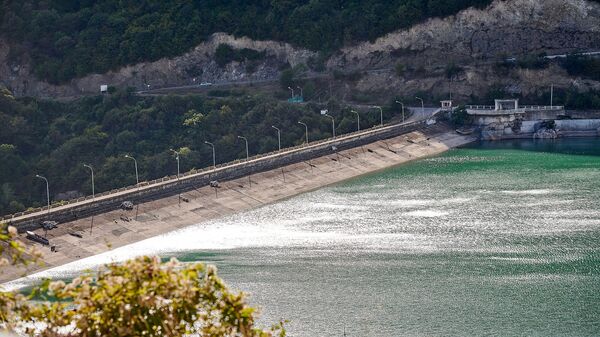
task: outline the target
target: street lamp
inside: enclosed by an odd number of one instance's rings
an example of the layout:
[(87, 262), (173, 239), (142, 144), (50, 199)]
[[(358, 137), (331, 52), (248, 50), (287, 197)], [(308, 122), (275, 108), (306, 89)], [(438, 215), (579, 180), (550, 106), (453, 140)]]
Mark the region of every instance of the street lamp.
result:
[[(240, 136), (238, 136), (239, 139), (243, 139), (245, 141), (246, 149), (246, 161), (250, 160), (249, 159), (248, 141), (246, 137)], [(251, 179), (250, 175), (248, 175), (249, 185), (250, 188), (251, 186)]]
[(299, 121), (298, 120), (298, 124), (300, 124), (304, 126), (305, 128), (305, 132), (306, 142), (307, 146), (309, 143), (308, 132), (308, 128), (306, 123)]
[(422, 98), (416, 97), (415, 98), (421, 101), (422, 109), (422, 114), (423, 118), (425, 117), (424, 104), (424, 100)]
[(278, 138), (278, 148), (280, 152), (281, 150), (281, 130), (278, 128), (274, 126), (271, 127), (276, 130), (277, 130)]
[(246, 159), (248, 162), (249, 158), (248, 142), (247, 138), (242, 136), (238, 136), (238, 139), (241, 139), (245, 141), (246, 149), (246, 157), (247, 157)]
[(90, 169), (91, 173), (92, 192), (92, 198), (95, 199), (95, 195), (94, 180), (94, 173), (93, 168), (92, 166), (87, 164), (83, 164), (83, 166)]
[[(174, 153), (176, 155), (177, 167), (177, 176), (178, 184), (179, 186), (180, 178), (180, 152), (170, 149), (170, 151)], [(181, 205), (181, 191), (178, 186), (179, 193), (178, 196), (178, 202), (179, 208)]]
[(206, 141), (204, 143), (212, 147), (213, 166), (213, 169), (217, 168), (216, 167), (216, 162), (215, 147), (213, 143)]
[(397, 100), (395, 101), (397, 104), (401, 104), (402, 110), (402, 121), (404, 124), (405, 118), (405, 113), (404, 104), (401, 102)]
[(129, 155), (125, 155), (124, 157), (130, 159), (132, 159), (134, 162), (136, 178), (136, 184), (139, 188), (139, 180), (138, 169), (137, 160), (133, 157)]
[(169, 150), (174, 153), (176, 155), (177, 167), (177, 178), (179, 181), (180, 173), (180, 152), (176, 151), (172, 149)]
[(380, 110), (380, 125), (383, 126), (383, 111), (381, 107), (379, 106), (373, 106), (373, 108), (376, 108)]
[(552, 83), (551, 87), (550, 98), (551, 103), (550, 101), (551, 104), (550, 105), (551, 109), (553, 109), (553, 98), (554, 86)]
[(287, 88), (290, 90), (291, 90), (292, 100), (294, 97), (294, 89), (290, 87)]
[(331, 119), (332, 121), (332, 133), (334, 139), (335, 137), (335, 122), (334, 117), (328, 114), (325, 114), (323, 115)]
[(45, 177), (38, 175), (36, 175), (37, 178), (42, 179), (44, 180), (46, 184), (47, 200), (47, 212), (49, 216), (50, 210), (50, 200), (49, 189), (49, 185), (48, 181)]
[(357, 115), (357, 131), (360, 131), (360, 116), (358, 112), (354, 110), (352, 110), (350, 111)]
[(298, 86), (297, 87), (300, 91), (300, 97), (303, 97), (303, 91), (302, 87)]

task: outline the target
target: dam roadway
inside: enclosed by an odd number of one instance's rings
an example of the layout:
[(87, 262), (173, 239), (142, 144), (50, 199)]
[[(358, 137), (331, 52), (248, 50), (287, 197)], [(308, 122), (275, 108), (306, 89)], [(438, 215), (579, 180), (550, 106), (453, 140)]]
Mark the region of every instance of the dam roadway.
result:
[[(174, 177), (136, 188), (134, 187), (57, 207), (50, 209), (50, 219), (63, 219), (56, 229), (47, 232), (47, 237), (56, 248), (54, 252), (47, 246), (38, 246), (42, 253), (43, 266), (31, 266), (26, 270), (9, 267), (0, 277), (1, 282), (15, 279), (24, 275), (51, 268), (188, 226), (258, 207), (348, 179), (384, 169), (413, 160), (442, 153), (449, 149), (472, 142), (476, 137), (458, 135), (447, 125), (443, 123), (427, 126), (425, 120), (401, 125), (390, 125), (368, 130), (267, 155), (258, 156), (246, 162), (238, 162), (211, 170), (185, 174), (179, 181)], [(15, 217), (8, 220), (22, 232), (47, 217), (46, 210)], [(114, 205), (125, 199), (134, 200), (136, 205), (132, 211), (117, 209)], [(220, 187), (216, 190), (204, 182), (219, 177)], [(18, 238), (26, 245), (36, 244), (30, 241), (21, 233)], [(69, 235), (73, 232), (81, 233), (81, 238)], [(35, 232), (44, 236), (44, 230), (37, 228)], [(288, 165), (284, 159), (293, 158)]]

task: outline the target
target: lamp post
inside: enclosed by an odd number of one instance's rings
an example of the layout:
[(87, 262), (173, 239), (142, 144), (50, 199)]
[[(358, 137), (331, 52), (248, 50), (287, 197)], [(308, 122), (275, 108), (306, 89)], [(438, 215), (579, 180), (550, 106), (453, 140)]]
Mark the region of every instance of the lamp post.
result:
[(383, 111), (381, 106), (374, 106), (372, 107), (380, 110), (380, 125), (383, 126)]
[(300, 124), (304, 126), (305, 128), (305, 134), (306, 142), (307, 146), (309, 144), (308, 129), (307, 124), (303, 122), (299, 121), (298, 120), (298, 124)]
[(44, 180), (46, 184), (47, 200), (47, 211), (49, 217), (50, 209), (50, 200), (49, 189), (49, 185), (48, 180), (44, 177), (40, 175), (36, 175), (37, 178)]
[(398, 104), (400, 104), (402, 108), (402, 121), (404, 124), (405, 118), (405, 113), (404, 104), (401, 102), (397, 100), (395, 102)]
[(335, 122), (334, 117), (328, 114), (325, 114), (323, 115), (331, 119), (332, 121), (332, 133), (334, 139), (335, 137)]
[(94, 173), (93, 168), (92, 166), (87, 164), (83, 164), (84, 167), (89, 168), (91, 172), (91, 176), (92, 192), (92, 198), (95, 199), (95, 194), (94, 177)]
[[(250, 160), (249, 159), (248, 141), (247, 138), (242, 136), (238, 136), (239, 139), (243, 139), (245, 141), (246, 151), (246, 161)], [(249, 187), (251, 187), (251, 179), (250, 175), (248, 175), (249, 183)]]
[(553, 108), (553, 90), (554, 86), (552, 83), (551, 88), (550, 97), (551, 103), (550, 101), (551, 105), (550, 103), (551, 111)]
[(213, 165), (213, 169), (217, 168), (216, 167), (216, 162), (215, 147), (213, 143), (206, 141), (204, 143), (212, 147), (212, 151)]
[(302, 87), (298, 86), (297, 87), (300, 91), (300, 97), (304, 98), (303, 97), (303, 91)]
[(287, 88), (290, 90), (291, 90), (292, 100), (294, 97), (294, 89), (290, 87)]
[(136, 187), (137, 185), (139, 189), (139, 178), (138, 169), (137, 160), (133, 157), (129, 155), (125, 155), (124, 157), (130, 159), (134, 161), (135, 172), (136, 178)]
[(360, 131), (360, 116), (358, 112), (354, 110), (350, 110), (355, 114), (356, 114), (357, 118), (357, 131)]
[[(179, 186), (180, 178), (180, 152), (172, 149), (169, 150), (174, 153), (176, 155), (177, 167), (177, 178), (178, 184)], [(179, 192), (178, 197), (178, 206), (181, 206), (181, 192), (178, 187)]]
[(177, 178), (179, 182), (180, 172), (180, 152), (176, 151), (172, 149), (169, 150), (174, 153), (176, 155), (177, 167)]
[(278, 128), (274, 126), (271, 127), (276, 130), (277, 130), (278, 138), (278, 150), (281, 151), (281, 130)]
[(238, 136), (238, 139), (241, 139), (245, 141), (246, 151), (246, 159), (248, 162), (249, 158), (248, 141), (246, 137), (240, 136)]
[(416, 97), (415, 98), (421, 101), (422, 109), (422, 114), (423, 118), (425, 117), (424, 104), (424, 100), (422, 98)]

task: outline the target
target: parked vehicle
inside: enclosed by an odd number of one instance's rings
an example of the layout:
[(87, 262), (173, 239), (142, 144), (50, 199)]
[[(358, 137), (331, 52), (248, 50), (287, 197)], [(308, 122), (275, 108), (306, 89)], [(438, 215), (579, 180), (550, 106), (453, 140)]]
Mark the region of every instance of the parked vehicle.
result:
[(134, 205), (133, 202), (129, 201), (125, 201), (121, 203), (120, 208), (124, 210), (132, 210)]
[(43, 221), (41, 224), (42, 228), (46, 230), (51, 230), (55, 228), (57, 228), (57, 224), (59, 224), (55, 221)]
[(44, 245), (49, 245), (49, 241), (45, 238), (33, 232), (29, 231), (27, 231), (26, 234), (26, 238), (35, 242), (37, 242)]

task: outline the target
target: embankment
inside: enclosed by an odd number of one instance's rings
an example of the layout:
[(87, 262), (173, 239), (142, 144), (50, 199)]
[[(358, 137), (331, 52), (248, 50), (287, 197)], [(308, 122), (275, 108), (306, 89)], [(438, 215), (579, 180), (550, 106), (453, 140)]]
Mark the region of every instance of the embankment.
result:
[[(260, 206), (347, 179), (393, 166), (412, 160), (441, 153), (451, 148), (471, 142), (476, 138), (458, 135), (445, 124), (426, 126), (424, 122), (401, 126), (396, 125), (346, 136), (338, 139), (253, 159), (246, 163), (238, 163), (206, 172), (192, 173), (180, 179), (172, 179), (147, 186), (126, 190), (110, 195), (82, 201), (52, 209), (50, 214), (61, 220), (59, 228), (48, 232), (47, 237), (56, 248), (54, 253), (47, 247), (42, 247), (44, 266), (26, 270), (26, 274), (60, 265), (187, 226)], [(36, 227), (35, 222), (46, 217), (40, 212), (12, 219), (20, 229)], [(1, 275), (2, 282), (22, 276), (24, 270), (10, 269)], [(117, 206), (122, 200), (135, 200), (136, 207), (129, 211), (120, 210)], [(208, 186), (208, 181), (216, 179), (221, 181), (220, 188), (215, 189)], [(22, 242), (32, 244), (21, 235)], [(79, 233), (81, 238), (69, 234), (74, 232)], [(43, 229), (34, 230), (43, 235)]]

